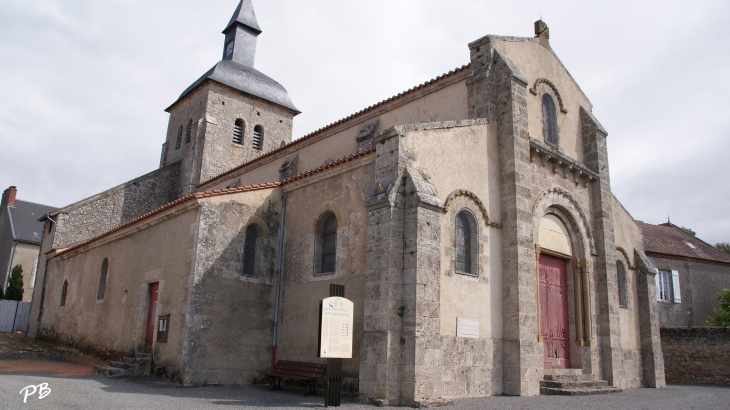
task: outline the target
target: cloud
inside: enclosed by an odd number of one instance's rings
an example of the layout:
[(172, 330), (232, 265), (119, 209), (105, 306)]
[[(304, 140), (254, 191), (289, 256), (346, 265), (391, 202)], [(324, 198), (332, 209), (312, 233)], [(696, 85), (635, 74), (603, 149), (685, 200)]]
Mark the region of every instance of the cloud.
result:
[[(594, 112), (608, 130), (613, 190), (632, 215), (649, 223), (663, 222), (668, 212), (676, 224), (691, 226), (707, 242), (730, 241), (730, 216), (724, 214), (730, 200), (724, 156), (730, 141), (730, 105), (725, 100), (730, 88), (723, 76), (730, 65), (729, 41), (723, 22), (730, 20), (730, 3), (710, 0), (691, 4), (681, 1), (550, 2), (462, 0), (451, 1), (417, 0), (355, 2), (331, 0), (253, 0), (263, 33), (259, 39), (256, 67), (285, 85), (302, 114), (295, 119), (296, 138), (469, 62), (468, 43), (487, 34), (532, 36), (532, 23), (541, 16), (551, 27), (551, 45), (594, 105)], [(5, 0), (0, 7), (0, 186), (18, 185), (20, 198), (63, 206), (155, 169), (167, 127), (166, 108), (184, 89), (220, 59), (223, 43), (222, 31), (238, 0), (180, 0), (40, 1)]]

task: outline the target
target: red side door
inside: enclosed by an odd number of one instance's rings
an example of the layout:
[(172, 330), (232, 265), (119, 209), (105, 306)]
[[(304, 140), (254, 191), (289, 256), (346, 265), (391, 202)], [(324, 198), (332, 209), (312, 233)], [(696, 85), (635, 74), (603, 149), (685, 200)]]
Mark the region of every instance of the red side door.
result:
[(540, 312), (541, 332), (544, 341), (545, 355), (545, 368), (570, 368), (570, 357), (569, 352), (570, 348), (568, 314), (568, 293), (566, 261), (549, 255), (541, 254), (539, 258), (540, 304)]
[(145, 343), (145, 353), (151, 353), (154, 336), (155, 319), (158, 296), (159, 283), (154, 283), (149, 286), (150, 291), (149, 296), (149, 308), (148, 315), (146, 336)]

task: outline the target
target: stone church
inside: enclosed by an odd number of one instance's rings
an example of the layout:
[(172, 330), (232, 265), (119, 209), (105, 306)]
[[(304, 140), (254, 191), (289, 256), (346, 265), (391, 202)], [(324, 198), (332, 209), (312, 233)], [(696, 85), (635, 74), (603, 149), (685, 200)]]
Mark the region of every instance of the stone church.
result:
[[(655, 291), (655, 269), (644, 254), (640, 228), (611, 192), (606, 131), (592, 113), (592, 104), (551, 48), (547, 24), (535, 22), (535, 37), (485, 36), (470, 43), (467, 64), (297, 139), (292, 138), (292, 120), (300, 113), (281, 84), (254, 68), (257, 37), (262, 33), (250, 0), (242, 0), (226, 28), (221, 59), (168, 106), (169, 124), (157, 170), (49, 214), (45, 221), (42, 258), (31, 313), (30, 334), (111, 354), (152, 353), (155, 368), (186, 385), (253, 383), (270, 367), (277, 282), (281, 276), (276, 358), (317, 362), (318, 300), (327, 297), (329, 284), (341, 284), (355, 307), (353, 359), (343, 361), (345, 381), (367, 399), (390, 404), (428, 403), (453, 398), (494, 395), (535, 395), (550, 392), (550, 379), (564, 373), (618, 389), (665, 386)], [(617, 276), (617, 261), (629, 269)]]

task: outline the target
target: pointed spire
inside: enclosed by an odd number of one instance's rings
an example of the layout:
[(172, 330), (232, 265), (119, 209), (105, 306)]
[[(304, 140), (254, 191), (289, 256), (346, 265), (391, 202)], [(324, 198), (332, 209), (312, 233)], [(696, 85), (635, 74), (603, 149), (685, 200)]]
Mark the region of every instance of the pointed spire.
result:
[(239, 23), (250, 28), (260, 34), (262, 31), (258, 24), (252, 2), (252, 0), (241, 0), (231, 19), (223, 32), (224, 33), (230, 29), (232, 25)]

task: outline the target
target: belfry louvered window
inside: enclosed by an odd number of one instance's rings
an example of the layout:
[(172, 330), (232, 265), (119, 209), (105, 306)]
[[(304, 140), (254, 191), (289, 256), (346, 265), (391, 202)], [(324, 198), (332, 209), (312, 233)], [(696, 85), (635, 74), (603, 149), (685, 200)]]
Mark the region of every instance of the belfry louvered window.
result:
[(243, 267), (243, 275), (248, 276), (257, 276), (256, 267), (256, 256), (257, 243), (259, 236), (259, 229), (254, 223), (245, 230), (244, 254)]
[(240, 118), (236, 120), (234, 124), (233, 137), (232, 141), (237, 144), (242, 144), (243, 142), (244, 130), (244, 121)]
[(331, 273), (335, 272), (336, 262), (337, 228), (337, 218), (333, 213), (329, 213), (325, 221), (323, 226), (321, 240), (322, 240), (321, 267), (320, 273)]
[(471, 229), (469, 221), (465, 213), (460, 211), (456, 218), (456, 270), (465, 273), (471, 273)]
[(104, 299), (106, 283), (107, 282), (108, 266), (108, 260), (109, 259), (105, 258), (102, 263), (99, 279), (97, 295), (97, 300), (101, 300)]
[(556, 107), (553, 98), (548, 94), (544, 94), (542, 97), (543, 130), (545, 143), (546, 142), (553, 145), (558, 145), (558, 133), (557, 126)]
[(256, 125), (254, 129), (253, 136), (253, 148), (259, 150), (263, 149), (264, 134), (264, 130), (262, 126), (260, 125)]
[(180, 149), (182, 142), (183, 128), (182, 124), (179, 128), (176, 140), (175, 150)]
[(189, 119), (189, 120), (186, 127), (186, 136), (185, 141), (186, 143), (190, 143), (191, 142), (192, 126), (192, 119)]

